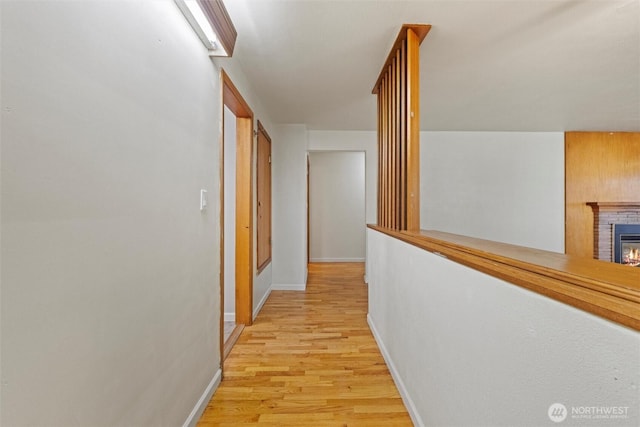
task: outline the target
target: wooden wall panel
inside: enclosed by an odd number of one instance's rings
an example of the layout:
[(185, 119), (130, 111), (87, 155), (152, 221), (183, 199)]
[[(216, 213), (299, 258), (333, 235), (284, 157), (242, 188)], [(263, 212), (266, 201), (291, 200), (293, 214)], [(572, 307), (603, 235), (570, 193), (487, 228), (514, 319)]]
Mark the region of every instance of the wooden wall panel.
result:
[(593, 257), (593, 211), (586, 203), (591, 202), (640, 202), (640, 133), (610, 132), (566, 132), (565, 138), (565, 254), (587, 257)]

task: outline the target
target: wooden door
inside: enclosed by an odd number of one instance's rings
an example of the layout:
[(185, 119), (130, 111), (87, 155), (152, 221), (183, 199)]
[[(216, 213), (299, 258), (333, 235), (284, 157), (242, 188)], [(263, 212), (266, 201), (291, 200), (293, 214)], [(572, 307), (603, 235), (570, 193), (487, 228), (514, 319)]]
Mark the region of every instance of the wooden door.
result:
[(272, 246), (271, 221), (271, 139), (260, 122), (258, 120), (257, 151), (257, 266), (258, 272), (262, 271), (271, 261)]

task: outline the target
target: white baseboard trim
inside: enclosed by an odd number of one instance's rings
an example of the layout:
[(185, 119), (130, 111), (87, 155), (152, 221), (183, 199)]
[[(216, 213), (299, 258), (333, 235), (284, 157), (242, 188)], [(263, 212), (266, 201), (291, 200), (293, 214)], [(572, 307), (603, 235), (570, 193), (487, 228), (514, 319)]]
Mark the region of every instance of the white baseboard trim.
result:
[(322, 262), (365, 262), (365, 258), (312, 258), (311, 257), (310, 262), (324, 263)]
[(377, 344), (389, 369), (393, 379), (398, 389), (404, 403), (415, 426), (424, 427), (425, 425), (422, 420), (417, 411), (415, 405), (408, 392), (380, 336), (369, 313), (367, 316), (367, 321)]
[(236, 316), (235, 312), (233, 313), (229, 313), (225, 312), (224, 315), (224, 321), (227, 322), (235, 322), (236, 318)]
[(253, 320), (255, 320), (258, 314), (259, 314), (267, 300), (272, 290), (272, 287), (270, 286), (267, 291), (254, 310), (253, 315)]
[(191, 412), (186, 420), (183, 425), (183, 427), (195, 427), (207, 406), (213, 394), (220, 384), (222, 377), (222, 373), (221, 369), (218, 369), (215, 374)]
[(273, 291), (282, 291), (280, 290), (289, 291), (305, 291), (306, 289), (306, 285), (304, 284), (272, 284), (271, 289)]

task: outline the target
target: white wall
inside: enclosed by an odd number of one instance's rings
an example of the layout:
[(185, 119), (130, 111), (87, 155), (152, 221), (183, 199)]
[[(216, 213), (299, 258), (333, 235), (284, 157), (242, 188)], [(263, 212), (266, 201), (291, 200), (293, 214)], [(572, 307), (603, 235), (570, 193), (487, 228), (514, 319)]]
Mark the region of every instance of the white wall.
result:
[(230, 109), (225, 106), (224, 111), (224, 202), (224, 313), (225, 321), (235, 321), (235, 286), (236, 282), (235, 278), (236, 246), (236, 117)]
[(458, 264), (372, 230), (368, 230), (369, 276), (369, 321), (416, 425), (481, 425), (530, 426), (553, 425), (547, 414), (549, 406), (557, 402), (567, 407), (594, 406), (628, 407), (628, 420), (585, 421), (568, 418), (561, 425), (638, 425), (640, 421), (638, 404), (640, 376), (640, 333)]
[(366, 233), (365, 214), (365, 152), (309, 152), (310, 166), (310, 257), (312, 262), (365, 262), (365, 237)]
[[(564, 134), (559, 132), (421, 132), (421, 228), (438, 230), (559, 252), (564, 252)], [(377, 137), (375, 131), (308, 131), (309, 151), (366, 151), (366, 223), (377, 223)]]
[(307, 256), (307, 213), (306, 209), (307, 197), (307, 133), (305, 125), (277, 125), (274, 130), (272, 137), (272, 196), (273, 220), (272, 238), (273, 242), (272, 253), (272, 275), (273, 289), (290, 289), (303, 290), (306, 286)]
[[(1, 249), (2, 425), (180, 425), (186, 421), (219, 379), (220, 294), (219, 289), (219, 159), (222, 121), (219, 67), (223, 65), (259, 119), (272, 126), (235, 59), (211, 61), (203, 46), (173, 2), (4, 2), (0, 2), (2, 35), (2, 178)], [(199, 189), (208, 189), (209, 209), (199, 212)]]
[(377, 187), (377, 139), (375, 131), (308, 131), (304, 125), (279, 125), (275, 127), (272, 135), (273, 213), (273, 264), (272, 275), (273, 289), (303, 289), (306, 282), (307, 247), (306, 176), (306, 151), (365, 151), (366, 173), (365, 185), (366, 191), (366, 223), (376, 223)]
[(560, 132), (539, 133), (525, 132), (421, 132), (421, 227), (558, 252), (564, 252), (564, 134)]
[(365, 152), (366, 172), (365, 185), (366, 197), (366, 222), (372, 224), (377, 222), (377, 151), (377, 135), (376, 131), (319, 131), (313, 130), (308, 132), (308, 149), (310, 152), (329, 151), (361, 151)]

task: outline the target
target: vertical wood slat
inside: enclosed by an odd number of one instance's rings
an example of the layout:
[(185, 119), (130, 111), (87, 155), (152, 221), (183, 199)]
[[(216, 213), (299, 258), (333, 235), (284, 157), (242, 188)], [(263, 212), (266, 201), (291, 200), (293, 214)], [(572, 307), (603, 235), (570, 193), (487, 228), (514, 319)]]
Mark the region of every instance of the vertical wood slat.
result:
[(400, 80), (403, 73), (401, 66), (400, 50), (397, 50), (395, 59), (394, 60), (395, 70), (396, 68), (394, 81), (395, 89), (395, 96), (394, 111), (397, 118), (396, 122), (394, 124), (394, 134), (395, 132), (397, 142), (394, 147), (394, 162), (396, 171), (394, 175), (395, 180), (394, 185), (394, 191), (396, 194), (396, 214), (397, 220), (394, 228), (398, 229), (402, 229), (402, 219), (404, 215), (404, 210), (402, 209), (401, 192), (402, 185), (401, 174), (403, 167), (400, 154), (401, 151), (402, 141), (400, 129), (403, 120), (401, 114), (400, 106), (402, 102)]
[(388, 77), (386, 82), (387, 100), (387, 109), (388, 113), (387, 126), (387, 140), (388, 138), (387, 151), (387, 195), (388, 199), (387, 206), (387, 211), (388, 225), (391, 229), (393, 226), (392, 209), (393, 200), (392, 187), (393, 172), (392, 163), (392, 147), (394, 142), (392, 132), (392, 122), (393, 118), (391, 109), (389, 107), (392, 101), (392, 95), (391, 91), (392, 77), (389, 66), (388, 71)]
[(379, 106), (378, 118), (380, 121), (377, 126), (378, 130), (378, 137), (377, 135), (378, 143), (377, 151), (378, 157), (378, 186), (377, 190), (378, 204), (378, 209), (377, 213), (378, 219), (378, 224), (383, 225), (382, 209), (384, 204), (383, 189), (384, 185), (382, 172), (384, 167), (384, 160), (382, 156), (382, 150), (383, 142), (382, 138), (383, 130), (383, 123), (384, 115), (383, 117), (384, 107), (382, 101), (382, 95), (378, 93), (378, 108)]
[(393, 146), (395, 142), (393, 136), (393, 112), (390, 106), (393, 102), (393, 96), (392, 89), (393, 77), (392, 68), (391, 64), (387, 68), (387, 92), (388, 98), (387, 102), (388, 118), (388, 130), (387, 128), (389, 143), (387, 147), (388, 165), (388, 205), (387, 203), (388, 221), (389, 227), (393, 228), (393, 172), (393, 159), (392, 154), (393, 150)]
[(419, 144), (420, 120), (419, 97), (420, 92), (419, 77), (419, 42), (418, 37), (414, 31), (410, 29), (407, 32), (407, 91), (408, 95), (407, 100), (408, 109), (406, 145), (407, 149), (407, 159), (406, 164), (407, 176), (406, 180), (407, 196), (407, 230), (416, 231), (420, 229), (420, 149)]
[[(402, 71), (400, 78), (401, 94), (401, 109), (400, 114), (402, 118), (406, 116), (407, 95), (406, 80), (406, 58), (407, 50), (406, 41), (404, 41), (400, 49), (401, 59), (401, 64), (400, 64)], [(401, 230), (406, 230), (406, 215), (407, 205), (406, 186), (401, 184), (400, 193), (400, 209), (402, 213), (400, 227)], [(401, 166), (400, 173), (400, 182), (402, 183), (406, 182), (406, 146), (404, 143), (399, 146), (400, 156), (400, 162)], [(401, 120), (400, 133), (400, 141), (406, 141), (406, 132), (407, 124), (405, 119)]]
[(379, 147), (379, 154), (381, 166), (379, 170), (379, 174), (380, 186), (378, 190), (379, 195), (380, 199), (380, 209), (379, 213), (380, 217), (380, 224), (384, 227), (385, 220), (384, 216), (385, 196), (384, 189), (385, 185), (384, 174), (385, 163), (384, 152), (384, 125), (385, 117), (384, 94), (380, 92), (379, 96), (381, 108), (380, 115), (381, 118), (379, 138), (380, 143), (378, 149)]
[(389, 148), (390, 150), (390, 202), (391, 224), (391, 228), (397, 228), (396, 201), (396, 179), (395, 148), (398, 143), (395, 132), (395, 126), (397, 118), (395, 112), (396, 95), (395, 91), (396, 71), (395, 64), (393, 61), (389, 67), (389, 72), (391, 77), (389, 81), (390, 100), (389, 107), (391, 119), (390, 122), (390, 131), (391, 143)]
[(387, 211), (388, 201), (388, 159), (387, 155), (388, 139), (388, 119), (387, 96), (386, 83), (387, 79), (386, 75), (382, 82), (382, 92), (381, 92), (383, 100), (383, 136), (382, 134), (383, 142), (383, 168), (382, 172), (383, 178), (383, 223), (385, 227), (389, 227)]
[(388, 124), (388, 116), (387, 99), (386, 82), (387, 78), (385, 77), (382, 84), (383, 114), (383, 125), (382, 123), (383, 131), (382, 136), (383, 142), (382, 147), (383, 153), (383, 168), (381, 172), (382, 173), (383, 185), (382, 192), (383, 190), (383, 224), (385, 227), (389, 227), (387, 214), (388, 196), (388, 161), (387, 154), (388, 136), (387, 132)]
[(381, 190), (382, 188), (381, 175), (380, 171), (382, 170), (381, 143), (381, 136), (382, 110), (381, 97), (377, 95), (377, 160), (378, 166), (377, 170), (379, 171), (377, 175), (377, 224), (382, 226), (382, 215), (381, 217), (382, 205)]
[(391, 116), (389, 113), (389, 102), (391, 101), (389, 95), (389, 81), (392, 79), (387, 68), (387, 76), (384, 81), (385, 111), (385, 137), (386, 143), (384, 147), (385, 163), (385, 169), (384, 173), (386, 178), (385, 191), (386, 197), (384, 203), (384, 213), (386, 220), (387, 227), (391, 227), (391, 215), (389, 215), (389, 203), (391, 199), (391, 169), (389, 163), (390, 158), (389, 153), (389, 147), (391, 144), (391, 131), (388, 123), (391, 121)]
[(386, 176), (385, 172), (386, 164), (385, 149), (386, 143), (385, 134), (386, 116), (385, 95), (382, 89), (379, 95), (381, 106), (381, 117), (382, 121), (380, 125), (380, 145), (379, 149), (381, 161), (381, 168), (379, 169), (379, 173), (381, 184), (379, 191), (381, 200), (380, 213), (382, 226), (386, 226), (385, 208), (386, 204)]
[(419, 45), (430, 30), (430, 25), (404, 25), (389, 55), (373, 91), (378, 97), (378, 224), (383, 227), (401, 230), (418, 230), (420, 226), (420, 217), (419, 122)]
[(382, 169), (382, 173), (384, 197), (382, 200), (382, 212), (385, 227), (389, 227), (389, 217), (387, 214), (387, 206), (389, 202), (389, 173), (388, 171), (389, 161), (387, 157), (387, 147), (389, 144), (389, 135), (388, 131), (389, 123), (389, 118), (388, 114), (389, 110), (387, 107), (387, 78), (385, 77), (382, 88), (382, 100), (384, 107), (384, 111), (382, 135), (383, 140), (382, 145), (383, 152), (382, 154), (384, 162)]

